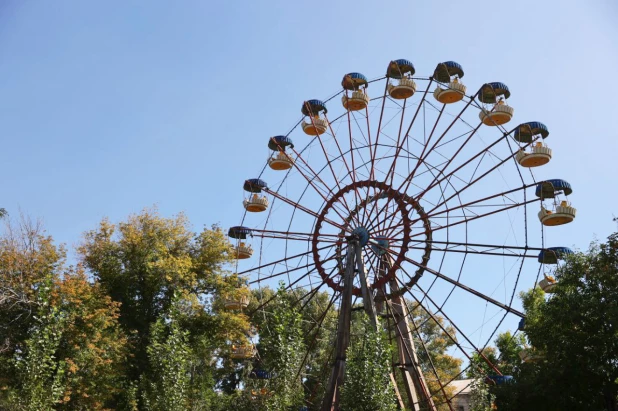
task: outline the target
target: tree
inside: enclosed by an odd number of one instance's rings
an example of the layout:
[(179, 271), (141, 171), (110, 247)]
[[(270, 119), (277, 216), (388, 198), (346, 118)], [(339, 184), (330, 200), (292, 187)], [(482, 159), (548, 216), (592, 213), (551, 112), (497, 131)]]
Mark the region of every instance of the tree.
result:
[(260, 358), (254, 363), (254, 367), (270, 372), (272, 378), (265, 380), (257, 380), (251, 379), (245, 380), (245, 395), (251, 398), (249, 402), (251, 409), (263, 410), (272, 410), (297, 409), (303, 405), (304, 392), (302, 383), (303, 373), (300, 365), (307, 349), (303, 339), (303, 323), (302, 316), (294, 304), (297, 300), (295, 293), (287, 291), (282, 283), (274, 296), (270, 290), (262, 290), (271, 296), (272, 301), (255, 315), (255, 322), (259, 335), (258, 353)]
[(388, 411), (397, 409), (394, 391), (390, 378), (391, 368), (391, 349), (384, 331), (374, 329), (373, 325), (368, 316), (363, 311), (358, 332), (354, 332), (357, 338), (353, 338), (346, 352), (346, 358), (345, 380), (342, 388), (340, 409), (345, 411), (349, 410), (360, 411)]
[(180, 322), (179, 298), (175, 297), (169, 310), (169, 315), (159, 318), (151, 328), (151, 342), (147, 348), (150, 364), (150, 373), (144, 379), (145, 388), (144, 393), (144, 399), (145, 409), (156, 411), (185, 411), (188, 407), (188, 403), (190, 379), (190, 365), (191, 353), (188, 341), (188, 332), (182, 329)]
[(8, 213), (5, 208), (0, 208), (0, 218), (6, 217), (4, 216), (8, 215)]
[(37, 299), (38, 307), (37, 314), (32, 323), (28, 338), (24, 343), (21, 348), (17, 350), (13, 359), (14, 368), (16, 372), (16, 384), (8, 393), (8, 403), (13, 409), (42, 411), (54, 409), (57, 404), (61, 402), (64, 389), (64, 376), (67, 362), (57, 360), (56, 353), (59, 347), (66, 322), (66, 317), (55, 307), (51, 303), (51, 291), (52, 281), (51, 277), (41, 285)]
[(587, 253), (577, 253), (567, 258), (565, 263), (556, 272), (557, 285), (551, 297), (547, 300), (539, 287), (521, 295), (526, 313), (525, 334), (531, 346), (543, 356), (543, 360), (520, 364), (514, 372), (516, 383), (496, 391), (498, 407), (505, 410), (528, 409), (561, 410), (566, 409), (589, 410), (617, 410), (618, 383), (618, 234), (612, 234), (604, 244), (593, 244)]
[(66, 364), (64, 392), (56, 409), (77, 410), (86, 409), (91, 410), (108, 409), (116, 406), (120, 398), (124, 396), (125, 388), (126, 361), (129, 356), (127, 339), (118, 322), (120, 305), (104, 294), (100, 284), (89, 282), (82, 268), (78, 265), (77, 269), (65, 272), (62, 278), (56, 278), (53, 287), (52, 304), (62, 315), (64, 325), (61, 339), (55, 354), (56, 358)]
[(37, 312), (40, 303), (37, 299), (38, 292), (42, 286), (60, 275), (64, 268), (65, 256), (65, 249), (55, 245), (51, 236), (46, 235), (41, 222), (22, 216), (18, 222), (6, 221), (4, 233), (0, 238), (0, 382), (2, 376), (11, 375), (10, 367), (7, 362), (13, 358), (20, 343), (24, 342), (28, 337), (33, 318), (33, 313)]
[(452, 387), (443, 385), (459, 376), (462, 360), (448, 354), (448, 350), (455, 345), (449, 335), (453, 337), (456, 335), (455, 330), (451, 325), (447, 325), (441, 316), (429, 312), (418, 304), (408, 303), (411, 318), (409, 326), (412, 331), (415, 345), (422, 370), (430, 392), (434, 397), (434, 403), (439, 410), (446, 410), (450, 409), (446, 402), (455, 394)]
[(188, 221), (182, 213), (174, 218), (163, 218), (154, 210), (146, 210), (139, 214), (130, 216), (127, 221), (115, 225), (106, 220), (102, 221), (98, 229), (86, 233), (84, 242), (78, 249), (85, 266), (113, 300), (120, 303), (120, 321), (129, 337), (134, 356), (132, 362), (132, 377), (135, 381), (149, 365), (147, 350), (151, 336), (150, 327), (169, 310), (175, 292), (183, 302), (183, 309), (189, 313), (183, 321), (192, 322), (193, 343), (203, 343), (202, 336), (217, 327), (218, 343), (224, 338), (227, 324), (222, 324), (219, 317), (213, 318), (211, 307), (212, 299), (225, 282), (223, 266), (231, 259), (230, 246), (222, 231), (218, 228), (206, 229), (196, 236), (190, 229)]
[[(161, 319), (169, 315), (174, 298), (178, 298), (178, 309), (183, 313), (178, 319), (181, 328), (187, 332), (187, 343), (192, 354), (189, 359), (189, 385), (187, 389), (190, 408), (205, 409), (211, 407), (213, 398), (219, 398), (214, 391), (215, 387), (221, 388), (233, 367), (227, 359), (226, 345), (232, 340), (244, 337), (249, 331), (250, 325), (245, 313), (224, 311), (222, 296), (237, 287), (239, 279), (224, 269), (232, 259), (231, 246), (222, 230), (214, 226), (196, 234), (191, 231), (188, 220), (181, 214), (172, 218), (164, 218), (154, 209), (130, 216), (126, 221), (115, 225), (104, 219), (97, 229), (86, 233), (84, 241), (78, 249), (82, 262), (107, 295), (120, 305), (119, 320), (128, 339), (131, 353), (128, 363), (127, 378), (131, 387), (139, 386), (138, 382), (151, 374), (152, 362), (148, 353), (153, 335), (151, 328)], [(143, 392), (136, 392), (137, 400), (147, 398)]]

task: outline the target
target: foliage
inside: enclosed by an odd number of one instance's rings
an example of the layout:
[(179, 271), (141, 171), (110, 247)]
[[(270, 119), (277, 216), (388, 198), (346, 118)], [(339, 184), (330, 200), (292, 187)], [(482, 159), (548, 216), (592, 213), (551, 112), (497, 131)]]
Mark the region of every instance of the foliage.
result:
[(525, 333), (529, 343), (543, 358), (537, 361), (523, 363), (516, 367), (514, 374), (517, 383), (496, 389), (497, 404), (501, 410), (537, 409), (552, 410), (574, 409), (581, 410), (617, 410), (618, 383), (618, 288), (618, 234), (613, 234), (604, 245), (593, 244), (587, 253), (577, 253), (567, 258), (566, 263), (555, 272), (558, 284), (550, 298), (546, 299), (539, 287), (521, 295), (526, 313)]
[[(129, 338), (132, 354), (129, 371), (129, 380), (138, 381), (150, 368), (148, 349), (152, 335), (150, 327), (170, 311), (173, 295), (177, 294), (183, 314), (181, 321), (184, 328), (189, 332), (188, 343), (195, 356), (190, 368), (192, 385), (189, 389), (191, 397), (198, 401), (206, 401), (205, 396), (199, 393), (205, 385), (211, 384), (212, 374), (211, 365), (228, 339), (244, 335), (250, 326), (245, 314), (228, 312), (222, 309), (216, 296), (232, 289), (239, 280), (233, 276), (228, 276), (223, 267), (231, 258), (230, 245), (221, 229), (215, 226), (196, 235), (191, 231), (188, 221), (182, 214), (172, 218), (162, 218), (156, 210), (145, 210), (140, 214), (130, 216), (127, 221), (115, 225), (104, 219), (97, 229), (86, 233), (84, 242), (78, 249), (83, 262), (95, 279), (112, 299), (120, 304), (120, 322)], [(222, 375), (214, 375), (217, 380)]]
[(40, 286), (37, 301), (39, 308), (29, 331), (30, 336), (24, 343), (22, 349), (16, 351), (14, 362), (18, 382), (17, 387), (8, 393), (8, 402), (13, 409), (26, 410), (52, 410), (56, 404), (60, 402), (64, 388), (64, 377), (66, 366), (65, 361), (57, 361), (55, 354), (60, 344), (66, 321), (65, 317), (58, 308), (51, 305), (51, 278)]
[(346, 353), (345, 381), (341, 393), (341, 410), (368, 411), (388, 411), (397, 409), (393, 387), (390, 378), (391, 369), (390, 365), (391, 357), (391, 350), (384, 332), (380, 330), (375, 330), (369, 318), (364, 313), (361, 322), (360, 334), (355, 337), (351, 342)]
[(144, 409), (158, 411), (185, 411), (188, 407), (188, 393), (190, 381), (189, 372), (191, 353), (188, 343), (188, 332), (182, 329), (180, 322), (179, 298), (175, 296), (169, 309), (169, 314), (158, 319), (151, 329), (150, 344), (147, 349), (150, 363), (150, 374), (144, 378)]
[(303, 340), (302, 323), (302, 317), (298, 310), (294, 307), (295, 295), (287, 292), (282, 282), (276, 294), (265, 310), (261, 310), (256, 317), (256, 323), (259, 329), (259, 342), (258, 346), (259, 358), (254, 367), (272, 372), (272, 378), (265, 380), (249, 379), (245, 381), (246, 393), (251, 399), (251, 408), (262, 410), (282, 410), (292, 408), (299, 408), (303, 403), (303, 389), (301, 381), (303, 377), (301, 365), (306, 348)]
[[(473, 379), (473, 380), (470, 386), (470, 411), (490, 411), (495, 400), (495, 395), (490, 392), (490, 386), (486, 380), (487, 373), (483, 371), (483, 367), (472, 366), (469, 370), (468, 377)], [(473, 363), (478, 361), (478, 357), (473, 359)]]
[(33, 319), (31, 314), (38, 311), (37, 293), (39, 289), (53, 278), (57, 277), (63, 269), (65, 256), (65, 249), (55, 245), (51, 237), (46, 235), (40, 222), (23, 217), (17, 222), (7, 220), (4, 232), (0, 240), (0, 377), (12, 374), (9, 362), (15, 355), (19, 345), (23, 343), (28, 337)]
[(437, 408), (447, 410), (451, 408), (445, 402), (455, 394), (453, 388), (449, 386), (444, 387), (440, 385), (456, 378), (460, 373), (461, 359), (453, 357), (446, 352), (455, 345), (449, 335), (455, 339), (455, 329), (450, 325), (446, 325), (444, 319), (438, 315), (429, 312), (418, 304), (409, 304), (411, 315), (410, 327), (413, 332), (413, 337), (422, 371)]
[(65, 324), (61, 342), (56, 353), (57, 358), (61, 359), (66, 363), (65, 390), (58, 409), (83, 409), (96, 410), (110, 407), (123, 392), (122, 386), (126, 370), (124, 365), (128, 356), (127, 338), (120, 328), (118, 321), (120, 305), (104, 294), (99, 284), (90, 284), (80, 266), (76, 271), (66, 271), (62, 279), (56, 279), (53, 290), (53, 305), (62, 312)]

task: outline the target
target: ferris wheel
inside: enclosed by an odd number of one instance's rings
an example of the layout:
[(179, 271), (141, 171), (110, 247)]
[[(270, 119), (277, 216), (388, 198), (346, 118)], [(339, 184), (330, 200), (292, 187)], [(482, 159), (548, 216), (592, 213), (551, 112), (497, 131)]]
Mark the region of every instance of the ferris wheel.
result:
[[(566, 197), (573, 192), (568, 182), (558, 179), (536, 180), (531, 169), (548, 164), (553, 151), (544, 143), (550, 132), (542, 122), (530, 121), (511, 127), (515, 109), (508, 104), (510, 89), (502, 82), (489, 82), (470, 92), (463, 82), (464, 69), (454, 61), (439, 63), (429, 77), (416, 77), (413, 63), (404, 59), (389, 62), (384, 76), (371, 80), (357, 72), (344, 75), (339, 92), (325, 100), (309, 99), (300, 105), (301, 117), (288, 133), (264, 139), (266, 161), (261, 172), (248, 176), (243, 185), (245, 212), (240, 225), (229, 228), (228, 234), (235, 245), (236, 271), (249, 287), (271, 287), (281, 281), (287, 290), (306, 289), (299, 307), (323, 290), (331, 296), (327, 309), (337, 310), (337, 333), (333, 333), (330, 375), (323, 380), (325, 396), (317, 400), (324, 410), (337, 409), (349, 342), (352, 310), (362, 307), (375, 326), (385, 329), (397, 345), (392, 372), (402, 373), (396, 391), (406, 396), (413, 409), (434, 409), (440, 403), (450, 404), (450, 398), (428, 389), (427, 379), (439, 382), (441, 390), (452, 381), (441, 381), (438, 373), (419, 364), (419, 351), (427, 348), (413, 342), (419, 326), (412, 321), (410, 305), (418, 306), (431, 317), (441, 316), (456, 332), (444, 329), (461, 356), (469, 359), (489, 343), (502, 323), (523, 320), (524, 314), (513, 307), (515, 292), (534, 286), (543, 271), (539, 286), (549, 292), (556, 280), (542, 269), (571, 251), (563, 247), (545, 247), (543, 228), (570, 223), (577, 213)], [(251, 359), (256, 353), (249, 340), (233, 346), (233, 359)], [(227, 309), (242, 310), (249, 304), (245, 293), (228, 298)], [(315, 334), (321, 328), (324, 315), (315, 319)], [(258, 301), (260, 310), (268, 306), (269, 300)], [(499, 378), (502, 374), (494, 365), (489, 364)]]

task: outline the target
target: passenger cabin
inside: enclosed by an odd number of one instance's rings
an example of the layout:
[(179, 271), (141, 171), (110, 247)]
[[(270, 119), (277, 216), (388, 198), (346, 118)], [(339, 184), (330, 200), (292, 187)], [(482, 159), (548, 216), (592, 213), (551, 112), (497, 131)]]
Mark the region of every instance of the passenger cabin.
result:
[[(386, 75), (389, 79), (387, 87), (387, 90), (391, 98), (399, 100), (406, 99), (414, 95), (416, 91), (417, 87), (412, 77), (415, 73), (415, 69), (413, 65), (409, 60), (403, 59), (399, 59), (390, 62), (387, 71)], [(393, 83), (391, 79), (397, 80)]]
[(464, 76), (464, 72), (462, 66), (454, 61), (447, 61), (442, 63), (439, 63), (434, 71), (433, 78), (436, 81), (443, 84), (437, 86), (433, 94), (434, 98), (439, 102), (445, 104), (451, 104), (460, 101), (464, 98), (466, 91), (466, 86), (459, 81)]
[(368, 82), (366, 77), (360, 73), (353, 72), (345, 75), (341, 83), (344, 90), (344, 93), (342, 97), (342, 103), (345, 109), (349, 111), (357, 111), (367, 109), (370, 99), (366, 90), (368, 86)]
[(514, 109), (507, 104), (507, 99), (511, 96), (509, 89), (504, 83), (499, 82), (485, 83), (480, 89), (477, 95), (478, 99), (483, 105), (479, 114), (479, 117), (482, 123), (488, 126), (499, 126), (507, 123), (513, 118)]

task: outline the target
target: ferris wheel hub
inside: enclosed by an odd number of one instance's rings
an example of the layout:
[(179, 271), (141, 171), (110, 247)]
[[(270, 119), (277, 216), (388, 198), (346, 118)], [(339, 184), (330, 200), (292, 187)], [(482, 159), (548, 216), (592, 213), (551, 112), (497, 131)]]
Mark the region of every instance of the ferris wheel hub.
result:
[(358, 237), (359, 245), (362, 247), (366, 246), (369, 242), (369, 231), (364, 227), (361, 226), (356, 228), (352, 231), (352, 235), (356, 236)]

